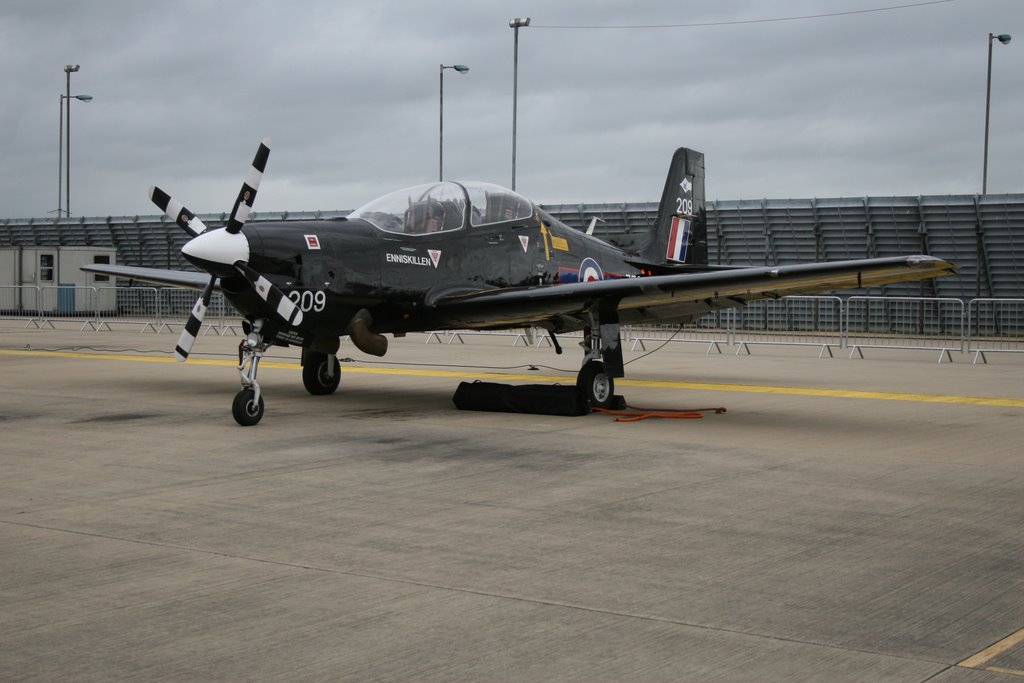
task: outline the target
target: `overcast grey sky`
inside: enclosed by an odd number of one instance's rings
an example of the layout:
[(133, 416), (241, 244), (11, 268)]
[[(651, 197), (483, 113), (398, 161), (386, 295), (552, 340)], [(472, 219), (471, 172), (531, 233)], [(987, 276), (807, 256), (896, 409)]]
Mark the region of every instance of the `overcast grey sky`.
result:
[(72, 77), (72, 94), (91, 94), (92, 103), (72, 102), (72, 214), (92, 216), (154, 214), (145, 189), (156, 183), (197, 212), (228, 211), (261, 137), (274, 141), (270, 162), (255, 208), (258, 212), (350, 209), (395, 188), (436, 179), (438, 170), (438, 64), (468, 64), (468, 75), (445, 71), (445, 176), (510, 185), (513, 39), (509, 18), (530, 16), (533, 24), (520, 30), (517, 189), (540, 203), (657, 201), (672, 151), (682, 145), (706, 153), (708, 199), (977, 193), (981, 190), (987, 33), (1012, 33), (1010, 45), (994, 44), (989, 192), (1024, 192), (1024, 3), (1019, 0), (960, 0), (900, 9), (801, 20), (674, 28), (554, 28), (558, 26), (664, 25), (744, 21), (865, 10), (907, 4), (915, 0), (641, 0), (610, 2), (595, 0), (295, 1), (239, 0), (5, 0), (0, 7), (0, 71), (5, 90), (0, 105), (0, 218), (43, 217), (57, 207), (58, 113), (53, 106), (65, 88), (64, 64), (82, 65)]

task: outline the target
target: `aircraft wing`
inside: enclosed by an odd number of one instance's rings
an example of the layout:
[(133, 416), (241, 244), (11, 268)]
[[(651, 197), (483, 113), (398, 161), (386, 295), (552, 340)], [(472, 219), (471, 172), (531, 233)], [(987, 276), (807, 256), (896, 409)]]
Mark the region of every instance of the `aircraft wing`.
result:
[[(80, 267), (84, 271), (108, 275), (124, 279), (133, 280), (169, 286), (180, 287), (202, 290), (209, 284), (210, 277), (207, 273), (117, 265), (97, 264), (89, 264)], [(219, 291), (219, 280), (214, 290)]]
[(814, 295), (842, 289), (855, 289), (949, 275), (955, 272), (955, 264), (930, 256), (904, 256), (844, 261), (778, 266), (754, 267), (717, 271), (630, 278), (479, 292), (438, 297), (435, 301), (428, 301), (434, 316), (447, 324), (478, 328), (527, 325), (548, 322), (557, 328), (572, 328), (565, 320), (606, 305), (614, 305), (624, 323), (640, 319), (684, 322), (715, 309), (740, 306), (750, 301), (794, 295)]

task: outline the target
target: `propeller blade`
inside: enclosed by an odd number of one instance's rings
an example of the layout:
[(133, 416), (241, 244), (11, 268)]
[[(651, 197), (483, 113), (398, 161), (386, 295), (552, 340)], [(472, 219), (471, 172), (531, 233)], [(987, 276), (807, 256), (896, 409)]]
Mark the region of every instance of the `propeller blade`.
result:
[(261, 142), (246, 179), (236, 199), (226, 226), (228, 232), (234, 234), (238, 233), (247, 221), (266, 166), (270, 151), (270, 138), (264, 138)]
[(291, 299), (284, 295), (284, 293), (267, 279), (242, 261), (234, 263), (236, 269), (247, 279), (261, 298), (266, 301), (281, 319), (291, 326), (296, 326), (301, 324), (303, 316), (302, 312)]
[(209, 283), (195, 304), (175, 349), (175, 356), (178, 362), (185, 362), (189, 355), (201, 327), (210, 300), (216, 277), (212, 277)]
[(152, 202), (159, 208), (181, 228), (193, 237), (197, 236), (207, 230), (207, 226), (193, 213), (161, 189), (155, 186), (149, 188), (149, 196)]

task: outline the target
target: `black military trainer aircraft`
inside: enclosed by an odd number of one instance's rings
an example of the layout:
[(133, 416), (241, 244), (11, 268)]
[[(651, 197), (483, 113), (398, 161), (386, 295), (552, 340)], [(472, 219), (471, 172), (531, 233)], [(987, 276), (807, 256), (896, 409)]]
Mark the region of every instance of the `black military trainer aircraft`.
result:
[(499, 186), (477, 182), (434, 182), (397, 191), (368, 203), (343, 219), (246, 224), (270, 152), (269, 139), (262, 142), (224, 228), (208, 229), (197, 216), (157, 187), (149, 190), (152, 201), (193, 238), (181, 249), (185, 258), (205, 273), (110, 265), (85, 265), (84, 270), (135, 280), (202, 290), (176, 347), (177, 359), (186, 360), (198, 333), (212, 292), (217, 289), (245, 318), (239, 370), (242, 388), (233, 401), (233, 416), (240, 425), (255, 425), (264, 415), (264, 401), (256, 379), (260, 358), (271, 345), (300, 345), (304, 387), (313, 395), (333, 394), (340, 382), (340, 367), (336, 355), (343, 335), (364, 353), (383, 357), (389, 344), (385, 336), (424, 331), (540, 327), (548, 331), (557, 353), (559, 333), (583, 331), (583, 359), (576, 383), (592, 405), (607, 407), (613, 399), (614, 378), (624, 376), (619, 325), (641, 323), (686, 323), (716, 309), (741, 306), (750, 301), (936, 277), (954, 273), (954, 264), (924, 255), (779, 266), (731, 267), (707, 264), (704, 154), (683, 147), (674, 152), (656, 219), (644, 244), (632, 254), (566, 225), (523, 196)]

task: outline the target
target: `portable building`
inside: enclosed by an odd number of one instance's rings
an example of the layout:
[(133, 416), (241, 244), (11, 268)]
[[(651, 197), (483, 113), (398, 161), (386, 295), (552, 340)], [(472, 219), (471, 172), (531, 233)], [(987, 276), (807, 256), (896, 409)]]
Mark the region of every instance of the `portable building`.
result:
[(116, 250), (108, 247), (66, 246), (17, 246), (0, 248), (0, 311), (9, 314), (81, 314), (116, 310), (116, 294), (113, 277), (85, 272), (80, 269), (82, 265), (115, 263)]

